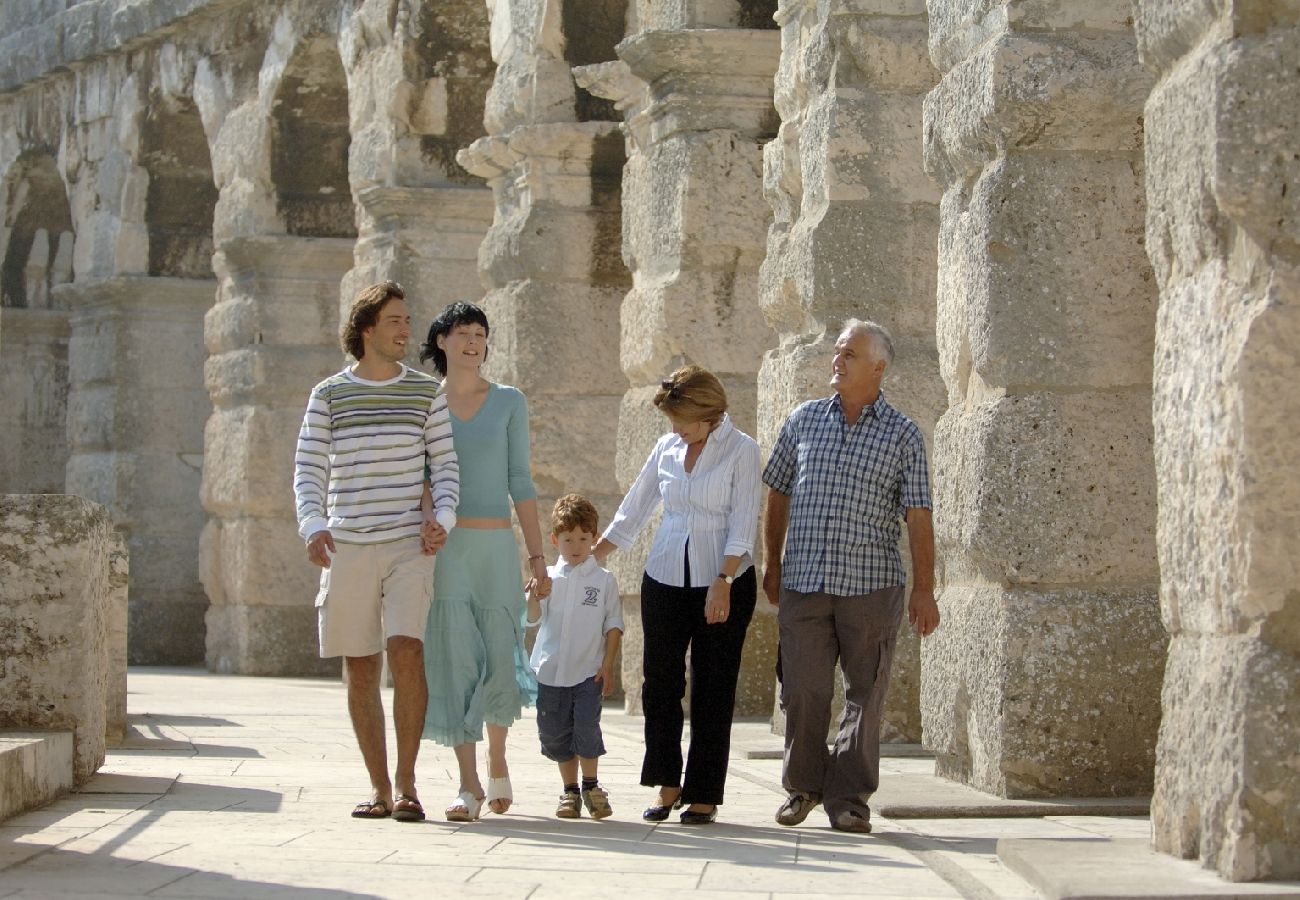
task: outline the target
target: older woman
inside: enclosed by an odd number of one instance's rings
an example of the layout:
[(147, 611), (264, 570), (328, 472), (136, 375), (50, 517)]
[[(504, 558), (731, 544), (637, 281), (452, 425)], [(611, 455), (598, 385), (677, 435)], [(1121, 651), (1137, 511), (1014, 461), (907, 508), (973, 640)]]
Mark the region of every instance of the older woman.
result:
[[(523, 651), (523, 588), (516, 540), (511, 526), (510, 500), (514, 505), (527, 547), (528, 563), (540, 597), (550, 591), (529, 461), (528, 405), (520, 390), (483, 379), (479, 371), (487, 356), (489, 327), (485, 312), (469, 303), (453, 303), (432, 324), (420, 360), (431, 360), (444, 381), (455, 449), (468, 463), (462, 468), (458, 523), (437, 555), (433, 587), (434, 599), (426, 630), (424, 659), (429, 693), (424, 736), (454, 748), (460, 775), (460, 796), (445, 810), (448, 821), (476, 820), (485, 801), (493, 812), (505, 813), (513, 799), (505, 753), (508, 729), (536, 693)], [(485, 793), (477, 770), (476, 747), (487, 724), (489, 781)]]
[[(630, 545), (662, 501), (663, 517), (647, 561), (641, 589), (641, 610), (644, 638), (642, 699), (645, 719), (645, 754), (640, 783), (660, 789), (655, 802), (642, 813), (647, 821), (664, 821), (674, 806), (689, 805), (681, 814), (683, 824), (712, 823), (723, 800), (736, 686), (746, 631), (755, 607), (757, 584), (751, 559), (761, 492), (759, 446), (733, 425), (728, 415), (725, 391), (716, 376), (696, 365), (675, 370), (654, 395), (653, 404), (668, 417), (672, 430), (659, 439), (594, 552), (602, 564), (610, 552)], [(685, 656), (691, 650), (691, 740), (683, 778), (681, 701), (685, 690)]]

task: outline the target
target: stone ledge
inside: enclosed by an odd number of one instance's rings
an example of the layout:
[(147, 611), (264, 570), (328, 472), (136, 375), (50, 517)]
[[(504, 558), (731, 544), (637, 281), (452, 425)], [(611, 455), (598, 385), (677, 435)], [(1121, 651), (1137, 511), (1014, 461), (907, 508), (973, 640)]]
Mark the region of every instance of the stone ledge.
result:
[(43, 806), (73, 788), (74, 781), (73, 766), (74, 745), (72, 731), (0, 731), (0, 822), (23, 811)]
[(996, 847), (999, 860), (1049, 900), (1120, 900), (1157, 897), (1196, 900), (1226, 897), (1277, 897), (1300, 898), (1300, 882), (1267, 882), (1237, 883), (1225, 881), (1195, 863), (1157, 853), (1143, 840), (1081, 839), (1001, 839)]
[(1068, 816), (1144, 816), (1149, 814), (1150, 801), (1149, 797), (1130, 797), (1010, 799), (982, 792), (968, 786), (929, 774), (891, 774), (881, 777), (881, 786), (872, 799), (872, 808), (881, 816), (894, 819), (971, 818), (1034, 818)]

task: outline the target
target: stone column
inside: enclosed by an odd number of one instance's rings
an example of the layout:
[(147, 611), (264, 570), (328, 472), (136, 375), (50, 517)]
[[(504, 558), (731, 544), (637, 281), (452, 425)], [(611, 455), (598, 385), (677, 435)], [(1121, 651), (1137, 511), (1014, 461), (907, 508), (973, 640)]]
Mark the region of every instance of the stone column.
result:
[(1161, 294), (1155, 339), (1154, 407), (1162, 616), (1172, 637), (1165, 679), (1152, 814), (1155, 848), (1181, 857), (1195, 857), (1230, 880), (1300, 878), (1300, 718), (1300, 483), (1296, 467), (1300, 420), (1296, 349), (1300, 344), (1300, 141), (1300, 32), (1294, 12), (1268, 2), (1209, 3), (1141, 1), (1134, 5), (1142, 60), (1160, 76), (1146, 104), (1147, 245)]
[(1165, 639), (1158, 617), (1150, 386), (1156, 293), (1143, 248), (1142, 108), (1151, 82), (1138, 65), (1128, 5), (1100, 0), (1033, 9), (1005, 0), (977, 6), (963, 0), (930, 0), (930, 53), (943, 78), (925, 102), (926, 165), (946, 185), (940, 212), (937, 338), (949, 407), (935, 428), (933, 472), (943, 625), (923, 646), (922, 714), (926, 742), (936, 753), (938, 773), (1002, 796), (1127, 795), (1150, 790)]
[(199, 499), (203, 454), (203, 433), (210, 406), (198, 349), (202, 346), (203, 315), (213, 302), (216, 286), (214, 281), (123, 276), (107, 280), (71, 284), (54, 289), (60, 303), (71, 309), (67, 490), (105, 505), (126, 541), (130, 555), (130, 662), (177, 665), (200, 663), (204, 657), (204, 616), (208, 603), (198, 576), (198, 544), (205, 517)]
[[(937, 78), (928, 56), (926, 11), (923, 0), (904, 3), (786, 0), (777, 13), (782, 35), (781, 63), (776, 76), (775, 104), (782, 120), (778, 138), (765, 147), (765, 192), (775, 212), (759, 286), (763, 311), (780, 336), (780, 346), (765, 357), (759, 379), (760, 440), (768, 453), (788, 412), (807, 399), (827, 395), (830, 360), (843, 320), (853, 317), (871, 319), (891, 329), (897, 354), (884, 386), (887, 399), (919, 425), (928, 440), (946, 399), (940, 377), (934, 333), (935, 260), (938, 222), (938, 189), (922, 169), (922, 100)], [(904, 625), (898, 641), (881, 734), (887, 741), (920, 742), (920, 639)]]
[(207, 614), (207, 665), (213, 671), (244, 674), (302, 674), (337, 671), (337, 660), (319, 660), (314, 605), (320, 570), (309, 563), (297, 534), (292, 486), (294, 446), (311, 386), (341, 367), (342, 353), (337, 342), (339, 282), (352, 263), (353, 240), (266, 235), (225, 240), (213, 260), (219, 282), (218, 301), (205, 318), (206, 380), (214, 408), (205, 433), (202, 499), (209, 518), (201, 536), (200, 575), (212, 605)]
[(5, 398), (0, 416), (0, 493), (63, 493), (67, 452), (66, 429), (69, 320), (67, 310), (3, 307), (0, 311), (1, 326), (0, 353), (0, 395)]
[(467, 170), (486, 179), (493, 192), (497, 214), (479, 252), (479, 268), (489, 291), (483, 301), (493, 327), (488, 369), (494, 379), (518, 386), (528, 395), (532, 436), (532, 467), (544, 527), (556, 497), (575, 490), (594, 502), (606, 524), (621, 498), (610, 462), (614, 455), (614, 423), (625, 384), (617, 369), (618, 304), (627, 288), (626, 273), (617, 255), (618, 187), (623, 158), (617, 124), (601, 122), (573, 122), (518, 126), (502, 136), (481, 138), (457, 157)]
[[(650, 401), (662, 378), (679, 365), (696, 362), (717, 374), (724, 383), (736, 426), (756, 435), (756, 382), (759, 360), (776, 339), (763, 320), (756, 298), (770, 210), (762, 199), (762, 145), (777, 129), (770, 93), (780, 50), (776, 32), (737, 28), (679, 29), (634, 34), (617, 47), (622, 63), (583, 69), (579, 82), (596, 94), (614, 99), (625, 114), (628, 156), (623, 183), (623, 257), (632, 271), (632, 288), (622, 304), (621, 362), (631, 387), (623, 397), (618, 422), (617, 476), (621, 486), (629, 486), (667, 422)], [(765, 714), (771, 710), (776, 638), (775, 618), (761, 601), (747, 640), (735, 707), (738, 715)], [(638, 586), (652, 534), (649, 528), (637, 546), (612, 558), (623, 591), (628, 632), (623, 666), (629, 711), (639, 710), (641, 673)]]
[[(433, 317), (446, 305), (457, 300), (476, 301), (481, 293), (477, 264), (478, 248), (492, 220), (492, 195), (482, 187), (369, 187), (358, 192), (362, 223), (355, 251), (356, 264), (345, 280), (341, 295), (340, 317), (345, 315), (357, 290), (378, 280), (393, 279), (404, 285), (413, 320), (413, 336), (422, 340)], [(406, 362), (417, 366), (415, 355)]]

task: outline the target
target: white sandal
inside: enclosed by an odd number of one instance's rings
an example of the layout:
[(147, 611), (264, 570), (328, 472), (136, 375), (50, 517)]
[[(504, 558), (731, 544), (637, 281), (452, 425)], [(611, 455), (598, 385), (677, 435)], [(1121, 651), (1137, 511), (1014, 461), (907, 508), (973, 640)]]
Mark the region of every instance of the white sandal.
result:
[(457, 801), (445, 809), (445, 820), (452, 822), (469, 822), (479, 819), (481, 811), (485, 798), (481, 797), (476, 798), (468, 791), (463, 791), (457, 796)]
[(505, 800), (512, 804), (513, 800), (512, 787), (509, 775), (499, 778), (489, 777), (485, 799), (489, 809), (493, 812), (500, 814), (508, 811), (509, 807), (499, 812), (491, 806), (495, 800)]

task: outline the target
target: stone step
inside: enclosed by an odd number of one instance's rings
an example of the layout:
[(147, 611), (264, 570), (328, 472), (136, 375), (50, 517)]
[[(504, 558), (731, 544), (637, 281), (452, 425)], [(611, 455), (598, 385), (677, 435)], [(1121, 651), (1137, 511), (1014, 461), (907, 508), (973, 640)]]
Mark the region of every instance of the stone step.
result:
[(20, 731), (0, 730), (0, 822), (25, 810), (41, 807), (72, 789), (74, 782), (74, 750), (73, 733), (65, 731)]

